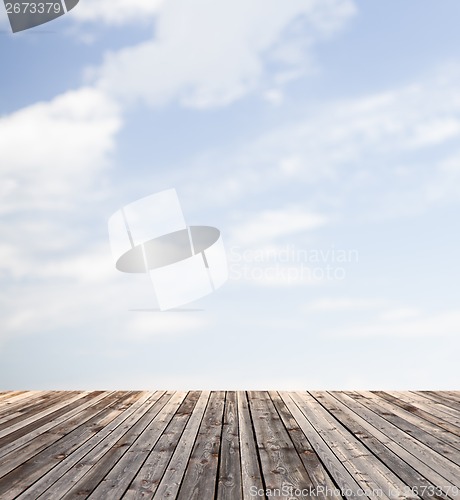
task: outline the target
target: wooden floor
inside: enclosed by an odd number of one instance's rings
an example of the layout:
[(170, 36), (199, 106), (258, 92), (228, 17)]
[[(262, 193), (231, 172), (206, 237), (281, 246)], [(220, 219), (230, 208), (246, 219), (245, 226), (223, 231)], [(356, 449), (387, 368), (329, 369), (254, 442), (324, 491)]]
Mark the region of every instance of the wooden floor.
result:
[(460, 392), (174, 392), (16, 392), (0, 392), (0, 499), (4, 500), (16, 498), (25, 499), (89, 498), (93, 499), (176, 498), (184, 500), (282, 498), (460, 498)]

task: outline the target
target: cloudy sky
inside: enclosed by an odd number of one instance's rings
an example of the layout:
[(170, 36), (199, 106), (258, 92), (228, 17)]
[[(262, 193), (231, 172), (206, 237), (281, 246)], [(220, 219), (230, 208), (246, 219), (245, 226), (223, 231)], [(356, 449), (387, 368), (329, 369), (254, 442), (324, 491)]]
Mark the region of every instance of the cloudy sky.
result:
[[(224, 0), (83, 0), (70, 14), (41, 27), (13, 36), (2, 4), (0, 14), (0, 388), (4, 389), (148, 389), (163, 388), (282, 389), (409, 388), (458, 389), (460, 340), (459, 267), (460, 161), (460, 2), (418, 0), (374, 2), (351, 0)], [(144, 276), (125, 275), (114, 270), (106, 225), (111, 214), (131, 201), (168, 188), (177, 189), (188, 224), (211, 225), (221, 229), (229, 263), (230, 279), (220, 290), (188, 306), (188, 311), (156, 312), (151, 286)]]

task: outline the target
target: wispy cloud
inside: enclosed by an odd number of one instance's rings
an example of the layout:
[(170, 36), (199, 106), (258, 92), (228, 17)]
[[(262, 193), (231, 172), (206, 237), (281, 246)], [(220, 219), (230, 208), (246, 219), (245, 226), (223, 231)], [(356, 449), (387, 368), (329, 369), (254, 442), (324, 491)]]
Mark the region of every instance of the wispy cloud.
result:
[(422, 316), (422, 312), (418, 309), (413, 307), (401, 307), (403, 308), (398, 308), (386, 310), (381, 313), (379, 317), (382, 321), (400, 321), (404, 320), (417, 318)]
[(299, 206), (288, 206), (282, 208), (246, 214), (239, 214), (240, 221), (234, 225), (233, 229), (230, 234), (230, 241), (234, 244), (247, 246), (262, 245), (275, 242), (279, 238), (284, 238), (304, 232), (313, 230), (323, 226), (328, 222), (328, 218), (320, 214), (309, 213), (306, 209)]
[(309, 69), (305, 64), (313, 44), (328, 37), (342, 27), (355, 13), (354, 4), (349, 0), (294, 0), (282, 4), (274, 0), (256, 0), (249, 2), (242, 0), (215, 3), (211, 0), (199, 0), (191, 3), (186, 0), (174, 0), (163, 4), (156, 19), (154, 38), (145, 42), (110, 54), (102, 67), (96, 70), (96, 82), (98, 87), (124, 101), (130, 102), (140, 100), (152, 106), (161, 106), (173, 101), (179, 101), (182, 105), (195, 108), (204, 108), (226, 105), (256, 90), (270, 90), (272, 96), (287, 74), (299, 76)]
[[(405, 77), (406, 84), (394, 83), (361, 92), (365, 82), (352, 89), (342, 85), (332, 92), (314, 90), (332, 74), (335, 52), (318, 61), (319, 45), (329, 43), (352, 19), (357, 7), (351, 0), (257, 0), (250, 2), (115, 0), (85, 0), (67, 18), (74, 32), (124, 25), (123, 37), (141, 23), (148, 39), (118, 48), (124, 37), (117, 38), (117, 47), (86, 75), (86, 86), (35, 104), (0, 118), (0, 280), (1, 340), (23, 353), (23, 334), (57, 339), (74, 333), (77, 344), (82, 332), (96, 332), (100, 348), (114, 351), (125, 363), (131, 352), (134, 366), (140, 352), (168, 344), (173, 357), (188, 340), (187, 349), (196, 349), (193, 336), (203, 334), (212, 350), (216, 326), (226, 335), (246, 335), (256, 353), (276, 357), (281, 344), (287, 360), (300, 371), (268, 377), (244, 373), (245, 358), (234, 356), (220, 373), (222, 384), (234, 379), (234, 359), (241, 361), (240, 384), (289, 386), (289, 381), (314, 382), (325, 361), (321, 354), (308, 377), (301, 360), (292, 364), (291, 343), (279, 343), (280, 332), (289, 332), (293, 345), (303, 344), (314, 353), (330, 349), (331, 339), (337, 339), (336, 355), (349, 348), (360, 355), (356, 346), (384, 343), (387, 338), (413, 346), (415, 338), (424, 337), (436, 348), (438, 337), (458, 339), (460, 316), (454, 304), (437, 313), (427, 290), (416, 308), (395, 298), (409, 270), (402, 269), (404, 256), (386, 254), (389, 241), (374, 241), (378, 222), (391, 217), (399, 223), (402, 215), (416, 216), (447, 203), (457, 204), (460, 193), (460, 70), (457, 64), (430, 69), (429, 74)], [(132, 276), (118, 274), (111, 263), (105, 223), (119, 193), (127, 200), (132, 192), (142, 195), (163, 187), (176, 187), (193, 223), (210, 223), (222, 230), (225, 244), (272, 255), (258, 262), (251, 256), (237, 270), (248, 272), (213, 297), (221, 314), (213, 318), (196, 312), (165, 314), (129, 310), (154, 307), (152, 290)], [(295, 256), (284, 261), (282, 248), (327, 250), (338, 243), (360, 250), (359, 265), (342, 280), (329, 281), (327, 287), (308, 287), (325, 282), (309, 275), (310, 264)], [(176, 164), (152, 142), (144, 153), (132, 137), (154, 137), (154, 131), (139, 129), (153, 116), (166, 116), (193, 124), (185, 134), (199, 154), (181, 154), (180, 142), (174, 142)], [(155, 384), (211, 384), (204, 352), (202, 372), (186, 378), (196, 367), (196, 359), (184, 354), (181, 374), (175, 364), (169, 373), (147, 366), (142, 374)], [(367, 356), (368, 365), (358, 362), (348, 376), (350, 385), (369, 380), (360, 370), (373, 364), (373, 356)], [(99, 353), (91, 346), (84, 352), (95, 357), (95, 372), (85, 375), (91, 384), (102, 378)], [(230, 106), (246, 98), (250, 110), (266, 112), (270, 119), (240, 114), (242, 105)], [(204, 138), (214, 124), (222, 128), (221, 142)], [(450, 295), (455, 296), (455, 276), (445, 275), (436, 284), (452, 283)], [(311, 91), (306, 77), (299, 86), (290, 83), (316, 71)], [(247, 131), (235, 134), (236, 120), (247, 119)], [(126, 377), (109, 370), (105, 380), (122, 382)], [(454, 234), (455, 214), (446, 223), (446, 233)], [(341, 380), (344, 371), (328, 373), (330, 380)], [(133, 154), (142, 161), (120, 165)], [(357, 39), (342, 37), (348, 49)], [(131, 374), (134, 386), (146, 380)], [(329, 260), (312, 265), (323, 271)], [(376, 370), (375, 381), (388, 380)], [(443, 358), (439, 355), (433, 366), (440, 367)], [(33, 74), (24, 70), (17, 78)], [(407, 283), (408, 292), (418, 285)]]
[(351, 339), (365, 337), (372, 337), (410, 338), (437, 337), (441, 338), (450, 337), (458, 337), (460, 330), (460, 311), (453, 310), (435, 314), (419, 314), (413, 311), (408, 315), (406, 310), (402, 315), (402, 311), (389, 310), (373, 321), (364, 324), (356, 322), (323, 333), (326, 335), (334, 337), (342, 337)]
[(306, 313), (331, 313), (353, 311), (353, 312), (373, 310), (377, 310), (387, 303), (387, 300), (367, 298), (358, 298), (342, 297), (340, 298), (328, 298), (318, 299), (308, 304), (304, 309)]
[(135, 315), (129, 322), (126, 329), (126, 338), (138, 341), (146, 341), (153, 338), (162, 337), (180, 336), (199, 331), (209, 327), (211, 322), (208, 316), (199, 311), (193, 312), (177, 312), (161, 313), (145, 311), (146, 312), (136, 312)]
[(82, 1), (72, 13), (74, 20), (78, 22), (90, 22), (105, 23), (109, 25), (119, 25), (133, 23), (138, 23), (150, 18), (153, 21), (155, 13), (157, 14), (165, 0), (93, 0), (89, 2)]
[[(196, 199), (199, 191), (201, 202), (234, 204), (255, 196), (270, 196), (273, 191), (289, 190), (295, 199), (301, 198), (308, 200), (309, 211), (318, 211), (332, 216), (352, 214), (360, 219), (381, 219), (421, 213), (437, 203), (453, 202), (457, 200), (460, 170), (457, 144), (460, 137), (460, 66), (452, 64), (440, 68), (414, 83), (361, 97), (317, 104), (314, 114), (310, 111), (307, 118), (299, 119), (264, 132), (256, 139), (241, 145), (232, 153), (218, 158), (212, 153), (207, 157), (201, 158), (192, 178), (182, 171), (184, 188)], [(222, 166), (218, 176), (214, 173), (216, 161)]]
[(51, 101), (34, 104), (0, 119), (0, 170), (1, 214), (0, 273), (2, 281), (2, 292), (0, 297), (3, 313), (1, 337), (64, 328), (81, 324), (83, 310), (104, 316), (114, 303), (108, 297), (114, 292), (109, 287), (113, 282), (108, 251), (98, 238), (89, 237), (88, 229), (100, 215), (98, 205), (107, 196), (104, 178), (122, 121), (118, 107), (102, 93), (92, 88), (83, 88), (62, 94)]
[(110, 153), (115, 149), (115, 135), (120, 129), (122, 122), (118, 107), (104, 94), (92, 88), (82, 88), (76, 91), (70, 91), (59, 96), (49, 102), (42, 102), (29, 106), (7, 116), (0, 118), (0, 189), (2, 196), (1, 215), (27, 210), (58, 209), (75, 205), (75, 199), (84, 194), (84, 196), (95, 187), (95, 181), (107, 165)]

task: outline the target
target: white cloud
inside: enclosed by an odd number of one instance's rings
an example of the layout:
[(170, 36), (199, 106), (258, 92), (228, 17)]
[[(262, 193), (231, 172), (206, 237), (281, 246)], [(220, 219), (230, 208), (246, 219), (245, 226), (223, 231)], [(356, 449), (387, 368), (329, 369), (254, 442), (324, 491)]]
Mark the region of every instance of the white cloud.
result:
[(18, 210), (72, 207), (78, 192), (93, 187), (94, 181), (108, 164), (108, 156), (115, 147), (115, 135), (122, 124), (118, 109), (103, 93), (91, 88), (83, 88), (76, 91), (70, 91), (57, 97), (51, 101), (34, 104), (0, 119), (0, 182), (2, 194), (1, 214), (13, 213)]
[[(356, 99), (339, 101), (322, 106), (319, 112), (305, 120), (275, 131), (263, 137), (252, 147), (269, 152), (275, 161), (280, 161), (281, 171), (289, 175), (297, 173), (299, 178), (312, 179), (311, 166), (321, 174), (317, 179), (321, 180), (345, 166), (362, 165), (363, 160), (375, 162), (376, 166), (380, 165), (379, 157), (389, 158), (413, 149), (424, 149), (445, 143), (460, 136), (460, 93), (458, 89), (460, 78), (460, 68), (450, 67), (439, 70), (435, 78), (427, 79), (416, 86), (412, 85)], [(376, 171), (376, 167), (368, 163), (367, 170)]]
[(418, 148), (440, 144), (456, 137), (460, 137), (460, 119), (452, 117), (437, 117), (432, 120), (428, 120), (419, 125), (415, 125), (412, 138), (409, 142), (410, 146), (414, 148)]
[(110, 163), (110, 156), (115, 147), (115, 136), (121, 126), (121, 117), (118, 107), (101, 92), (93, 88), (82, 88), (58, 96), (49, 102), (40, 102), (17, 111), (0, 119), (0, 172), (1, 212), (0, 275), (4, 284), (0, 297), (3, 313), (1, 337), (78, 326), (87, 318), (81, 311), (91, 312), (103, 317), (113, 306), (110, 296), (114, 292), (109, 249), (89, 229), (100, 216), (101, 204), (105, 196), (104, 173)]
[[(460, 311), (454, 310), (431, 314), (424, 313), (419, 308), (413, 307), (395, 306), (389, 299), (338, 297), (340, 298), (324, 298), (316, 300), (306, 305), (303, 310), (309, 314), (323, 313), (336, 315), (346, 313), (353, 314), (353, 319), (348, 319), (346, 323), (340, 320), (340, 327), (325, 330), (321, 333), (328, 337), (342, 337), (351, 339), (365, 337), (417, 337), (458, 336), (460, 332)], [(361, 316), (365, 313), (367, 318), (371, 312), (371, 320), (363, 321)]]
[(309, 313), (321, 313), (357, 311), (363, 311), (379, 309), (387, 301), (379, 299), (359, 298), (328, 298), (318, 299), (305, 306), (305, 311)]
[(460, 194), (460, 153), (456, 151), (437, 162), (433, 177), (424, 184), (422, 192), (424, 198), (428, 204), (441, 203), (452, 201), (458, 201)]
[[(354, 320), (347, 320), (346, 325), (340, 320), (340, 327), (336, 329), (329, 329), (323, 333), (327, 336), (352, 338), (369, 337), (423, 337), (446, 336), (457, 336), (460, 332), (460, 311), (454, 310), (429, 315), (414, 307), (395, 307), (389, 299), (362, 298), (352, 298), (342, 297), (340, 298), (325, 298), (316, 300), (304, 306), (304, 312), (311, 314), (322, 313), (331, 314), (352, 313)], [(366, 322), (359, 322), (360, 316), (371, 313), (373, 318)]]
[[(52, 101), (31, 106), (0, 119), (0, 212), (10, 217), (1, 227), (0, 274), (7, 281), (0, 295), (3, 315), (1, 336), (84, 328), (90, 324), (105, 331), (123, 332), (141, 341), (161, 335), (177, 335), (210, 327), (206, 317), (199, 315), (140, 313), (126, 314), (126, 297), (136, 302), (142, 293), (126, 286), (111, 265), (108, 246), (104, 248), (105, 224), (94, 230), (88, 198), (101, 196), (103, 175), (115, 146), (115, 136), (121, 125), (121, 111), (113, 102), (141, 99), (155, 106), (177, 101), (185, 106), (204, 107), (223, 105), (256, 91), (273, 104), (281, 103), (284, 83), (314, 68), (313, 44), (335, 33), (354, 14), (351, 1), (327, 0), (285, 2), (238, 2), (230, 3), (172, 1), (165, 3), (136, 0), (86, 0), (74, 13), (76, 20), (114, 24), (158, 18), (153, 40), (112, 54), (97, 72), (94, 86), (63, 94)], [(459, 155), (441, 156), (428, 176), (422, 177), (423, 156), (412, 162), (401, 161), (400, 155), (444, 145), (459, 137), (460, 92), (458, 70), (452, 68), (418, 84), (360, 98), (324, 104), (308, 111), (307, 118), (289, 126), (284, 125), (233, 155), (218, 150), (200, 173), (196, 167), (201, 157), (187, 169), (191, 174), (177, 173), (189, 198), (208, 209), (215, 201), (231, 207), (236, 198), (243, 204), (254, 193), (266, 195), (273, 189), (287, 193), (285, 202), (294, 202), (299, 196), (298, 187), (302, 184), (319, 184), (309, 192), (309, 207), (319, 207), (313, 214), (298, 206), (245, 214), (233, 228), (232, 241), (259, 246), (308, 233), (329, 222), (316, 202), (339, 203), (347, 199), (354, 207), (359, 206), (354, 194), (366, 193), (369, 207), (394, 189), (393, 175), (404, 162), (410, 192), (419, 198), (422, 186), (431, 185), (426, 198), (442, 200), (446, 192), (458, 192)], [(460, 316), (456, 311), (430, 316), (370, 299), (341, 299), (321, 299), (307, 306), (308, 312), (372, 311), (380, 309), (375, 321), (339, 330), (348, 336), (427, 336), (459, 334)], [(291, 275), (261, 266), (262, 275), (252, 281), (265, 286), (305, 283)], [(412, 204), (406, 193), (400, 194), (404, 205)], [(48, 209), (46, 221), (39, 219), (43, 209)], [(291, 318), (292, 327), (299, 327), (298, 318)], [(146, 176), (139, 178), (144, 190)], [(286, 329), (286, 317), (279, 324)]]
[(280, 164), (280, 169), (282, 173), (288, 176), (294, 176), (302, 171), (302, 159), (298, 156), (291, 156), (281, 159)]
[(43, 258), (40, 266), (36, 266), (32, 269), (29, 269), (28, 276), (41, 278), (45, 280), (60, 279), (72, 280), (73, 283), (78, 285), (82, 284), (104, 285), (109, 285), (111, 281), (116, 282), (115, 277), (115, 270), (108, 250), (108, 245), (100, 244), (83, 249), (77, 247), (75, 252), (67, 256), (55, 256), (50, 259)]
[[(182, 173), (189, 190), (196, 190), (188, 196), (210, 203), (233, 205), (243, 199), (261, 195), (270, 196), (272, 191), (280, 192), (289, 189), (298, 199), (300, 186), (305, 186), (309, 194), (309, 206), (319, 211), (328, 210), (346, 216), (346, 208), (353, 209), (353, 217), (377, 219), (422, 213), (435, 204), (458, 200), (460, 163), (457, 144), (460, 137), (460, 65), (451, 65), (440, 68), (418, 83), (353, 99), (344, 99), (318, 105), (314, 111), (309, 111), (306, 118), (273, 129), (239, 148), (235, 153), (213, 155), (200, 159), (199, 167), (193, 169), (194, 179), (189, 178), (185, 169)], [(217, 162), (221, 166), (218, 177), (214, 170)]]
[(0, 340), (4, 340), (10, 337), (23, 336), (39, 333), (44, 334), (59, 331), (64, 333), (73, 329), (86, 328), (97, 318), (102, 329), (113, 327), (114, 319), (119, 311), (115, 299), (120, 290), (116, 287), (101, 286), (93, 283), (85, 284), (66, 280), (49, 279), (45, 282), (32, 278), (29, 282), (19, 287), (6, 287), (0, 298), (2, 308), (5, 312), (2, 321), (2, 330), (0, 334)]
[(319, 228), (327, 223), (327, 218), (319, 214), (313, 214), (300, 207), (287, 207), (282, 209), (272, 210), (267, 210), (256, 213), (246, 214), (240, 216), (241, 222), (235, 226), (231, 232), (231, 240), (235, 243), (241, 245), (249, 245), (269, 243), (282, 237), (286, 237), (295, 234)]
[(119, 25), (129, 23), (134, 21), (138, 23), (146, 19), (153, 19), (153, 17), (160, 9), (165, 0), (92, 0), (90, 1), (81, 1), (72, 13), (73, 18), (77, 21), (90, 22), (103, 22), (110, 25)]
[(377, 320), (366, 324), (356, 324), (348, 326), (341, 326), (340, 329), (326, 332), (328, 336), (341, 336), (350, 338), (369, 337), (412, 337), (416, 338), (427, 337), (439, 337), (452, 336), (457, 337), (460, 332), (460, 311), (454, 310), (436, 314), (411, 317), (406, 315), (399, 316), (396, 314), (382, 321), (382, 318), (377, 318)]
[(137, 312), (133, 313), (134, 317), (129, 321), (126, 331), (128, 332), (129, 338), (140, 341), (147, 340), (153, 337), (162, 336), (180, 335), (198, 331), (205, 328), (209, 327), (210, 322), (209, 318), (199, 311), (197, 312), (149, 312)]
[(402, 308), (390, 309), (381, 313), (379, 318), (384, 321), (396, 321), (416, 318), (421, 316), (421, 311), (416, 308), (411, 308), (405, 307), (407, 308)]
[(460, 152), (456, 152), (458, 153), (452, 155), (441, 162), (439, 166), (440, 170), (446, 174), (455, 176), (460, 174)]
[(279, 89), (273, 88), (275, 89), (270, 89), (264, 92), (263, 96), (265, 100), (274, 106), (277, 106), (281, 104), (284, 100), (284, 93)]
[[(109, 163), (109, 157), (115, 146), (115, 136), (121, 125), (119, 110), (105, 95), (95, 89), (83, 88), (63, 94), (50, 101), (34, 104), (0, 119), (0, 189), (2, 196), (0, 212), (4, 217), (0, 227), (2, 233), (0, 271), (1, 275), (17, 278), (71, 278), (100, 275), (103, 268), (100, 264), (102, 250), (93, 244), (82, 251), (82, 245), (88, 244), (84, 224), (98, 216), (98, 207), (103, 189), (101, 182), (102, 175)], [(65, 220), (64, 213), (73, 220), (73, 225)], [(92, 213), (87, 204), (92, 200)]]
[[(276, 0), (237, 0), (230, 2), (172, 0), (163, 4), (156, 19), (154, 39), (114, 53), (107, 57), (104, 66), (96, 71), (99, 87), (125, 101), (141, 99), (153, 106), (162, 105), (177, 98), (182, 105), (200, 108), (225, 105), (261, 87), (269, 86), (270, 74), (265, 68), (272, 58), (277, 59), (270, 62), (277, 68), (275, 75), (306, 70), (305, 63), (308, 53), (313, 42), (330, 35), (346, 23), (355, 12), (354, 4), (349, 0), (293, 0), (281, 3)], [(290, 48), (282, 50), (286, 42)]]

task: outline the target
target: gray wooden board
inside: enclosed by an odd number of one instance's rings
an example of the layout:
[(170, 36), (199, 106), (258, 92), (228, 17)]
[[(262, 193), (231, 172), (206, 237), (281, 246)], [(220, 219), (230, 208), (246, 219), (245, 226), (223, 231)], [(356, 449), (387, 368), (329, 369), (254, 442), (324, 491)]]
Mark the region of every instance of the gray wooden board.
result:
[(145, 414), (148, 410), (165, 392), (160, 391), (155, 393), (140, 393), (132, 396), (131, 405), (127, 409), (117, 408), (117, 414), (113, 420), (98, 431), (93, 437), (88, 440), (76, 451), (57, 464), (53, 469), (34, 484), (19, 497), (22, 499), (33, 500), (37, 498), (45, 498), (49, 500), (61, 498), (81, 477), (89, 471), (92, 467), (141, 416)]
[(400, 493), (401, 485), (397, 477), (387, 468), (357, 439), (336, 419), (331, 415), (308, 393), (301, 393), (300, 395), (309, 411), (311, 418), (324, 440), (353, 476), (360, 486), (361, 491), (369, 497), (389, 498), (391, 490)]
[(281, 397), (314, 449), (319, 458), (325, 466), (338, 488), (341, 494), (343, 491), (346, 498), (363, 498), (360, 494), (360, 487), (353, 477), (323, 439), (320, 433), (309, 418), (309, 412), (301, 398), (295, 393), (287, 393), (281, 392)]
[(257, 449), (250, 411), (246, 392), (238, 391), (237, 395), (238, 407), (239, 441), (240, 439), (240, 459), (242, 482), (242, 491), (243, 499), (246, 500), (255, 496), (250, 493), (259, 492), (263, 493), (258, 498), (266, 498), (264, 491), (264, 486)]
[(422, 499), (460, 499), (460, 392), (398, 391), (292, 392), (262, 391), (246, 392), (114, 391), (0, 391), (0, 496), (1, 500), (118, 499), (242, 500), (265, 499), (291, 494), (287, 498), (314, 498), (374, 498), (372, 489), (381, 491), (379, 498)]
[[(104, 478), (94, 490), (88, 498), (93, 499), (97, 498), (122, 497), (137, 473), (147, 458), (150, 452), (155, 446), (180, 406), (186, 397), (186, 393), (180, 392), (175, 392), (166, 404), (147, 426), (142, 431), (128, 449), (113, 466), (111, 466), (107, 474)], [(130, 441), (125, 441), (129, 444)]]
[(378, 458), (404, 482), (403, 492), (407, 492), (405, 496), (409, 497), (413, 488), (422, 493), (414, 497), (420, 496), (427, 499), (436, 498), (443, 499), (441, 495), (433, 495), (428, 493), (428, 488), (434, 488), (435, 485), (424, 478), (419, 472), (400, 457), (395, 450), (388, 447), (386, 437), (381, 435), (377, 437), (372, 433), (360, 417), (341, 402), (334, 398), (331, 394), (323, 392), (319, 393), (315, 392), (311, 394), (333, 415)]
[(170, 423), (165, 430), (156, 444), (151, 450), (141, 467), (137, 472), (123, 498), (127, 500), (130, 499), (138, 499), (151, 498), (156, 491), (177, 446), (190, 419), (201, 394), (197, 391), (189, 393), (173, 417)]
[(98, 425), (105, 425), (104, 417), (110, 413), (111, 409), (107, 405), (107, 401), (102, 400), (100, 405), (96, 405), (83, 421), (79, 420), (72, 421), (72, 426), (67, 425), (55, 433), (48, 435), (49, 440), (36, 449), (37, 453), (30, 453), (30, 446), (27, 454), (14, 452), (14, 457), (5, 456), (2, 468), (10, 471), (0, 479), (0, 497), (4, 500), (14, 497), (23, 491), (39, 478), (76, 449), (97, 431)]
[[(349, 395), (342, 392), (337, 392), (332, 394), (339, 400), (355, 412), (366, 424), (366, 428), (374, 435), (384, 442), (387, 447), (398, 450), (398, 455), (402, 457), (410, 464), (414, 464), (418, 470), (427, 479), (440, 487), (447, 496), (453, 491), (455, 492), (456, 484), (445, 477), (444, 463), (439, 461), (440, 456), (399, 429)], [(451, 474), (447, 474), (448, 477), (455, 478)]]
[(126, 452), (139, 436), (152, 422), (156, 418), (172, 397), (174, 393), (172, 390), (163, 395), (136, 421), (130, 426), (121, 427), (121, 432), (125, 431), (120, 438), (111, 444), (102, 456), (98, 455), (89, 460), (85, 456), (89, 469), (85, 475), (70, 488), (62, 498), (64, 499), (88, 497)]
[[(413, 435), (416, 436), (421, 429), (423, 437), (424, 432), (427, 436), (428, 441), (433, 441), (435, 445), (434, 449), (439, 448), (439, 452), (446, 456), (453, 457), (458, 456), (460, 459), (460, 439), (457, 435), (452, 433), (436, 423), (423, 417), (405, 409), (397, 405), (376, 393), (370, 392), (375, 401), (383, 411), (391, 412), (395, 417), (400, 418), (405, 421), (404, 426), (399, 426), (400, 428)], [(399, 422), (395, 418), (393, 422)]]
[(314, 494), (315, 498), (321, 498), (325, 499), (331, 496), (326, 493), (329, 491), (335, 491), (336, 486), (326, 469), (321, 462), (307, 438), (290, 412), (278, 392), (270, 391), (270, 396), (290, 436), (294, 446), (301, 459), (310, 478), (312, 488), (310, 497)]
[(189, 420), (165, 472), (154, 494), (154, 499), (165, 499), (176, 498), (188, 465), (189, 459), (196, 441), (201, 424), (209, 401), (210, 395), (209, 391), (204, 391), (200, 396), (193, 413)]
[(452, 421), (448, 415), (418, 401), (403, 393), (398, 393), (390, 391), (378, 391), (377, 394), (391, 403), (400, 407), (411, 413), (420, 417), (442, 428), (455, 435), (460, 437), (460, 419)]
[(217, 500), (242, 500), (242, 490), (241, 467), (239, 439), (238, 408), (237, 396), (235, 392), (229, 392), (226, 397), (222, 432), (218, 481)]
[[(11, 459), (4, 462), (4, 467), (11, 472), (0, 478), (0, 497), (4, 500), (15, 497), (35, 481), (78, 448), (83, 443), (98, 431), (98, 429), (105, 426), (110, 418), (117, 411), (110, 406), (110, 400), (103, 400), (93, 407), (87, 408), (84, 419), (80, 416), (62, 424), (61, 428), (52, 433), (47, 437), (51, 438), (38, 448), (39, 452), (28, 458), (30, 453), (25, 454), (13, 452), (15, 459)], [(117, 404), (117, 396), (114, 394), (112, 403)], [(17, 467), (13, 468), (16, 463), (20, 463)], [(124, 400), (119, 396), (118, 401)]]
[(460, 399), (453, 394), (450, 394), (444, 391), (421, 391), (430, 397), (432, 397), (441, 401), (447, 406), (451, 407), (459, 412), (460, 412)]
[(0, 439), (0, 458), (14, 450), (24, 447), (28, 443), (32, 442), (37, 437), (49, 431), (71, 418), (82, 413), (86, 409), (97, 404), (98, 402), (107, 397), (110, 393), (104, 392), (99, 392), (84, 397), (77, 402), (76, 406), (70, 404), (60, 416), (54, 414), (52, 418), (46, 419), (46, 422), (37, 421), (32, 425), (24, 427), (9, 435), (4, 440)]
[(224, 408), (225, 404), (225, 392), (212, 392), (202, 421), (200, 427), (198, 434), (177, 498), (181, 500), (201, 500), (207, 498), (214, 498), (215, 493), (218, 467)]
[(441, 411), (450, 415), (457, 418), (460, 418), (460, 409), (457, 408), (444, 398), (442, 398), (439, 394), (427, 391), (414, 391), (413, 394), (427, 403), (428, 403)]
[(389, 409), (383, 404), (379, 404), (377, 397), (367, 392), (361, 391), (353, 393), (353, 397), (357, 398), (358, 400), (377, 414), (398, 428), (399, 432), (403, 431), (417, 441), (424, 447), (425, 446), (438, 453), (431, 455), (437, 458), (437, 462), (441, 464), (446, 472), (451, 472), (449, 477), (455, 477), (459, 483), (453, 483), (460, 487), (460, 468), (458, 464), (460, 461), (460, 452), (445, 442), (441, 441), (424, 430), (420, 428), (396, 414), (394, 410)]
[[(265, 484), (267, 495), (272, 494), (276, 491), (308, 490), (312, 485), (311, 480), (275, 407), (272, 400), (267, 392), (249, 392), (249, 398), (250, 408)], [(290, 495), (295, 499), (295, 495)]]

